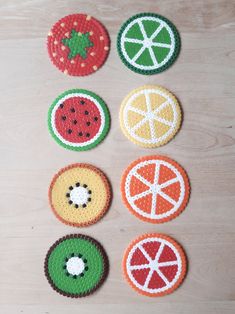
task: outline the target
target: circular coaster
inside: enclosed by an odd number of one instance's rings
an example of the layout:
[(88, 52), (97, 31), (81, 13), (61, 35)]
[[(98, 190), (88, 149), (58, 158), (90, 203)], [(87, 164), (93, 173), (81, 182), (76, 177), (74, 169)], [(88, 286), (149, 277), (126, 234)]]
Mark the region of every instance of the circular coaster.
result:
[(181, 111), (180, 106), (175, 96), (166, 89), (162, 87), (154, 85), (146, 85), (133, 90), (126, 96), (121, 105), (120, 112), (120, 125), (123, 132), (126, 137), (137, 145), (148, 148), (154, 148), (165, 144), (171, 140), (178, 131), (181, 125)]
[(106, 105), (102, 99), (94, 93), (83, 89), (72, 89), (74, 90), (69, 90), (58, 96), (49, 108), (48, 117), (48, 124), (49, 130), (55, 140), (62, 146), (68, 149), (79, 151), (84, 151), (95, 147), (104, 139), (108, 132), (110, 127), (110, 117), (108, 109)]
[(55, 66), (60, 70), (66, 74), (74, 76), (82, 76), (90, 74), (94, 72), (103, 65), (108, 55), (110, 46), (110, 42), (108, 34), (104, 26), (94, 18), (85, 14), (72, 14), (64, 17), (55, 23), (48, 35), (47, 45), (50, 58)]
[(121, 182), (121, 190), (123, 202), (132, 213), (137, 217), (142, 220), (153, 223), (163, 223), (171, 220), (180, 214), (184, 209), (188, 203), (190, 191), (190, 186), (188, 177), (184, 169), (177, 163), (171, 159), (163, 156), (147, 156), (137, 160), (130, 164), (123, 174)]
[(52, 209), (58, 219), (64, 223), (71, 225), (80, 227), (89, 225), (94, 223), (101, 219), (108, 209), (111, 202), (111, 188), (107, 178), (99, 169), (89, 164), (81, 163), (73, 164), (61, 169), (54, 177), (50, 185), (49, 192), (49, 201)]
[(166, 235), (154, 233), (155, 234), (146, 234), (139, 237), (130, 244), (125, 253), (123, 261), (123, 268), (126, 279), (133, 289), (144, 295), (153, 297), (162, 296), (173, 292), (182, 282), (186, 274), (186, 257), (184, 251), (176, 241)]
[(132, 16), (122, 25), (117, 38), (117, 47), (119, 55), (123, 63), (134, 72), (147, 75), (161, 72), (169, 68), (176, 59), (180, 50), (180, 37), (176, 28), (169, 20), (162, 16), (152, 13), (143, 13)]
[(64, 296), (76, 298), (85, 296), (90, 294), (97, 290), (104, 281), (108, 273), (108, 258), (101, 244), (92, 238), (81, 234), (72, 234), (59, 239), (51, 247), (46, 256), (44, 267), (46, 276), (53, 289)]

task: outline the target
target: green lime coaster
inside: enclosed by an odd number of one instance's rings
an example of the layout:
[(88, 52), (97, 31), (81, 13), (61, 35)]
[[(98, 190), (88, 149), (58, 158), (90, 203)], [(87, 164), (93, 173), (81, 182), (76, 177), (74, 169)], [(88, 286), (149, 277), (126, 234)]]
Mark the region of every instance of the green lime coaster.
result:
[(80, 234), (74, 234), (63, 237), (54, 243), (49, 250), (46, 257), (44, 266), (45, 270), (45, 274), (49, 282), (53, 289), (64, 296), (76, 298), (88, 295), (95, 291), (104, 281), (108, 273), (108, 258), (102, 246), (97, 241), (90, 237)]
[(65, 92), (57, 97), (50, 107), (48, 114), (48, 124), (49, 130), (54, 139), (62, 146), (68, 149), (79, 151), (84, 151), (95, 147), (104, 139), (108, 132), (110, 127), (110, 116), (108, 108), (102, 99), (94, 93), (90, 91), (82, 89), (73, 89)]
[(175, 26), (166, 18), (157, 14), (151, 13), (142, 13), (133, 16), (126, 21), (122, 26), (118, 34), (117, 41), (117, 49), (122, 62), (133, 71), (142, 74), (149, 75), (159, 73), (170, 67), (176, 59), (180, 50), (180, 36)]

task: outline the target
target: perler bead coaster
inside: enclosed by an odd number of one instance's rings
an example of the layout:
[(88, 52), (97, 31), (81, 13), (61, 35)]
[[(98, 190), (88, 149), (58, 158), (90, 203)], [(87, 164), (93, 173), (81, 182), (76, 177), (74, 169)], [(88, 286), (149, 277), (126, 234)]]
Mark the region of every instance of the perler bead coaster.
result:
[(107, 107), (103, 100), (96, 94), (87, 90), (81, 89), (72, 89), (74, 90), (69, 90), (58, 96), (49, 108), (48, 117), (48, 124), (49, 130), (56, 142), (65, 148), (78, 151), (84, 151), (95, 147), (104, 139), (108, 132), (110, 127), (110, 115)]
[(155, 85), (146, 85), (133, 90), (126, 96), (121, 105), (119, 117), (121, 129), (126, 137), (134, 143), (142, 147), (151, 148), (157, 147), (165, 144), (171, 140), (177, 133), (181, 125), (181, 109), (176, 97), (165, 88)]
[(102, 246), (94, 239), (85, 235), (79, 234), (74, 234), (63, 237), (54, 243), (49, 250), (46, 256), (44, 267), (46, 276), (53, 289), (64, 296), (76, 298), (87, 296), (97, 290), (107, 277), (109, 265), (107, 256)]
[(125, 277), (133, 289), (146, 296), (155, 297), (162, 296), (173, 292), (182, 282), (186, 274), (186, 257), (184, 251), (177, 242), (168, 236), (161, 234), (153, 233), (155, 234), (148, 234), (140, 236), (130, 244), (125, 253), (123, 260), (123, 268)]
[(180, 36), (175, 26), (166, 18), (157, 14), (151, 13), (143, 13), (132, 16), (122, 25), (117, 38), (117, 47), (119, 55), (123, 63), (134, 72), (147, 75), (159, 73), (170, 67), (176, 59), (180, 50)]
[(184, 169), (177, 163), (168, 157), (160, 156), (147, 156), (136, 160), (130, 164), (123, 174), (121, 182), (121, 188), (122, 198), (124, 203), (130, 211), (133, 214), (140, 219), (152, 223), (163, 223), (171, 220), (180, 214), (184, 209), (188, 203), (190, 192), (190, 186), (188, 177)]
[(55, 23), (48, 35), (47, 45), (50, 58), (55, 66), (60, 70), (66, 74), (74, 76), (84, 76), (92, 73), (98, 70), (104, 63), (108, 55), (110, 46), (110, 42), (108, 34), (106, 30), (102, 24), (94, 18), (85, 14), (72, 14), (64, 17)]
[(89, 164), (81, 163), (77, 163), (68, 166), (60, 170), (54, 177), (50, 185), (49, 192), (49, 201), (52, 209), (58, 219), (66, 224), (81, 227), (93, 224), (99, 220), (105, 214), (109, 207), (111, 202), (111, 188), (107, 178), (99, 169)]

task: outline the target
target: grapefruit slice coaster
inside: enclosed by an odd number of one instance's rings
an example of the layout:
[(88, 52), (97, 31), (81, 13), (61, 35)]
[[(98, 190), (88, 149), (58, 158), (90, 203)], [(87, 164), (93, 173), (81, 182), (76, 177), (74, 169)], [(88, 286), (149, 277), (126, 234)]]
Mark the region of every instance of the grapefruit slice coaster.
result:
[(181, 125), (181, 108), (175, 96), (166, 89), (156, 85), (146, 85), (133, 90), (126, 96), (121, 105), (119, 118), (122, 131), (126, 137), (134, 143), (142, 147), (151, 148), (158, 147), (165, 144), (171, 140), (176, 134), (178, 132)]
[(71, 234), (59, 239), (52, 245), (47, 254), (44, 265), (45, 273), (49, 283), (55, 291), (65, 296), (74, 298), (83, 297), (92, 293), (99, 288), (106, 278), (107, 277), (109, 265), (107, 256), (101, 244), (91, 237), (80, 234)]
[(110, 127), (110, 117), (108, 109), (105, 103), (99, 96), (92, 92), (81, 89), (72, 89), (74, 90), (69, 90), (58, 96), (49, 108), (48, 117), (48, 124), (49, 130), (56, 142), (65, 148), (78, 151), (88, 150), (95, 147), (104, 139), (108, 132)]
[(190, 191), (190, 186), (188, 177), (184, 169), (177, 163), (168, 157), (160, 156), (146, 156), (135, 161), (126, 169), (122, 177), (121, 184), (121, 190), (123, 202), (132, 213), (137, 217), (142, 220), (153, 223), (160, 223), (169, 221), (179, 215), (185, 208), (188, 202)]
[(57, 68), (66, 74), (74, 76), (82, 76), (90, 74), (98, 70), (104, 63), (108, 55), (110, 46), (110, 42), (108, 34), (106, 30), (102, 24), (94, 18), (85, 14), (72, 14), (64, 17), (55, 23), (48, 35), (47, 44), (48, 52), (51, 60)]
[(170, 67), (174, 62), (178, 56), (180, 49), (180, 36), (175, 26), (166, 18), (157, 14), (151, 13), (142, 13), (133, 16), (126, 21), (122, 26), (117, 37), (117, 49), (122, 62), (133, 71), (138, 73), (147, 75), (159, 73)]
[(171, 293), (180, 285), (186, 274), (186, 258), (183, 249), (171, 238), (162, 234), (147, 234), (139, 237), (131, 243), (124, 254), (123, 263), (123, 268), (125, 276), (128, 282), (135, 290), (144, 295), (153, 297), (162, 296)]
[(111, 188), (107, 178), (101, 170), (89, 164), (81, 163), (70, 165), (60, 170), (54, 177), (50, 185), (49, 192), (49, 202), (54, 213), (59, 220), (66, 224), (81, 227), (93, 224), (103, 217), (103, 216), (107, 211), (110, 205), (111, 199)]

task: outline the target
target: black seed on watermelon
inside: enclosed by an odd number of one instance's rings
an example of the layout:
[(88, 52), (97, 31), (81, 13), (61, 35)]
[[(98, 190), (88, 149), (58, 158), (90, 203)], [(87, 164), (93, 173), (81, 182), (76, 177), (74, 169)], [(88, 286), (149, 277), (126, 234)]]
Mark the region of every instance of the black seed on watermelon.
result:
[(66, 121), (64, 120), (66, 120), (66, 116), (62, 116), (62, 118), (61, 116), (62, 120)]
[(86, 116), (87, 114), (88, 116), (89, 112), (87, 110), (84, 112)]
[(74, 108), (70, 108), (70, 110), (73, 114), (75, 111), (75, 109)]
[(85, 104), (85, 101), (83, 100), (81, 100), (80, 103), (80, 104), (84, 105), (82, 104)]
[(94, 117), (94, 121), (98, 121), (98, 117)]
[(86, 137), (90, 137), (90, 133), (86, 133)]
[(61, 110), (64, 106), (64, 104), (62, 102), (60, 105)]
[(90, 126), (91, 122), (90, 123), (89, 121), (85, 123), (87, 124), (85, 125)]
[(79, 132), (78, 135), (81, 136), (84, 134), (81, 132)]
[(73, 123), (74, 124), (76, 125), (77, 124), (77, 120), (74, 120)]
[(70, 130), (69, 128), (67, 131), (68, 134), (71, 134), (72, 132), (71, 128)]

